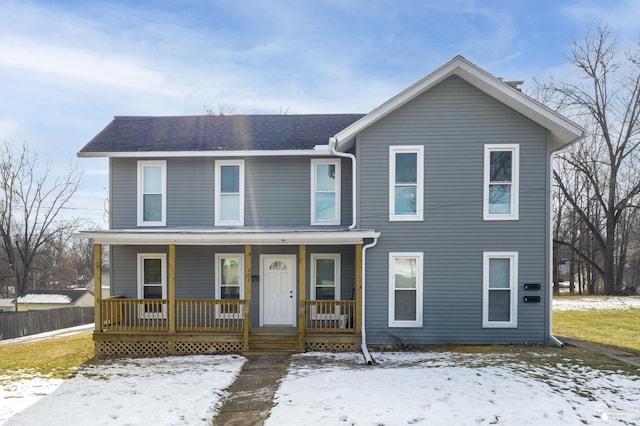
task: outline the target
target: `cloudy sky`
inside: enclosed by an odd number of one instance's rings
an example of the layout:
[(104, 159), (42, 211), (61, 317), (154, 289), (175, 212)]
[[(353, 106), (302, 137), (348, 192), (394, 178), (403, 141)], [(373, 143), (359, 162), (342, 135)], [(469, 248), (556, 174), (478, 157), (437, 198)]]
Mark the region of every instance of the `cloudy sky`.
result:
[(565, 77), (570, 71), (566, 59), (574, 40), (582, 37), (589, 27), (601, 22), (610, 24), (621, 44), (631, 46), (639, 37), (640, 3), (635, 0), (521, 0), (352, 0), (307, 0), (96, 1), (72, 0), (50, 1), (0, 0), (0, 140), (18, 145), (24, 141), (62, 170), (76, 160), (84, 171), (83, 187), (69, 213), (88, 218), (105, 227), (102, 211), (107, 194), (107, 160), (76, 159), (76, 152), (117, 115), (203, 115), (206, 106), (216, 110), (221, 106), (236, 113), (280, 113), (367, 112), (460, 53), (492, 74), (511, 80), (525, 80), (525, 91), (534, 78)]

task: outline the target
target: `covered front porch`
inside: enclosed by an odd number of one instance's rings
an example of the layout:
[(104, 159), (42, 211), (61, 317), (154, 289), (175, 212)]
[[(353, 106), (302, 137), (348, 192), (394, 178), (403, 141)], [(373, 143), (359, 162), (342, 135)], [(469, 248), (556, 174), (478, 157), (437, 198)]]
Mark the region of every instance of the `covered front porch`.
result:
[[(100, 292), (96, 291), (94, 338), (97, 356), (147, 356), (173, 354), (254, 353), (300, 352), (318, 350), (341, 351), (357, 350), (360, 346), (362, 326), (362, 249), (365, 236), (361, 234), (340, 239), (338, 243), (353, 245), (354, 260), (353, 293), (336, 300), (321, 300), (309, 294), (309, 284), (307, 244), (295, 244), (296, 255), (289, 255), (292, 262), (296, 261), (295, 288), (291, 293), (295, 317), (291, 324), (273, 324), (265, 319), (252, 318), (258, 298), (265, 296), (253, 294), (257, 271), (253, 270), (254, 244), (244, 244), (243, 297), (238, 299), (218, 298), (176, 298), (176, 290), (181, 284), (176, 278), (176, 246), (187, 242), (174, 239), (167, 244), (167, 297), (157, 298), (100, 297)], [(96, 289), (101, 289), (102, 247), (104, 243), (115, 244), (115, 237), (106, 232), (94, 240), (94, 272)], [(337, 242), (325, 237), (321, 238), (328, 245)], [(280, 234), (278, 244), (286, 243)], [(311, 242), (317, 246), (319, 240), (311, 238)], [(259, 315), (263, 315), (261, 299)], [(263, 238), (259, 244), (266, 244)], [(153, 240), (156, 244), (164, 241)]]

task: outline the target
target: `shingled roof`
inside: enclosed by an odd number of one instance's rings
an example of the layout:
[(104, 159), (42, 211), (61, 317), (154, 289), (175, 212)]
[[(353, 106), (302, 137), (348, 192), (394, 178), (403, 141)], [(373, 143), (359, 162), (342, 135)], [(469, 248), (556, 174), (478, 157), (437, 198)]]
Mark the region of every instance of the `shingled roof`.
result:
[(364, 114), (316, 114), (312, 115), (215, 115), (193, 116), (151, 117), (115, 117), (113, 121), (80, 150), (79, 156), (91, 153), (197, 151), (257, 150), (301, 150), (312, 149), (317, 145), (326, 145), (331, 137), (361, 118)]
[(78, 299), (89, 291), (88, 289), (57, 289), (53, 290), (47, 289), (37, 289), (33, 290), (27, 290), (24, 295), (18, 298), (18, 303), (31, 303), (68, 304), (75, 303)]

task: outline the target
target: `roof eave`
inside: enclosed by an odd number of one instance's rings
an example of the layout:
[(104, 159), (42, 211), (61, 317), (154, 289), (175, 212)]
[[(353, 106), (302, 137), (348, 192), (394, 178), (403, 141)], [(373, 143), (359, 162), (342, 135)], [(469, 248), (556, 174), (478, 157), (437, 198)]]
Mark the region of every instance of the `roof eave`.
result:
[(570, 144), (583, 137), (584, 131), (581, 127), (483, 70), (461, 56), (457, 56), (449, 62), (409, 87), (378, 107), (362, 118), (335, 135), (336, 141), (336, 149), (343, 151), (350, 148), (357, 134), (449, 77), (455, 75), (463, 79), (485, 93), (549, 130), (551, 147), (554, 151)]
[(247, 244), (268, 245), (337, 245), (362, 244), (365, 239), (378, 238), (380, 233), (371, 230), (331, 231), (286, 231), (272, 232), (256, 231), (252, 232), (240, 231), (181, 231), (159, 230), (155, 231), (139, 230), (111, 230), (109, 231), (82, 231), (76, 234), (76, 237), (92, 239), (96, 244), (127, 245), (167, 245), (171, 244), (182, 245), (243, 245)]
[(108, 152), (81, 151), (76, 154), (80, 158), (146, 158), (169, 157), (255, 157), (282, 156), (305, 156), (309, 157), (318, 156), (325, 156), (329, 155), (328, 145), (317, 145), (312, 149), (271, 150), (225, 150), (203, 151), (190, 150), (186, 151), (130, 151)]

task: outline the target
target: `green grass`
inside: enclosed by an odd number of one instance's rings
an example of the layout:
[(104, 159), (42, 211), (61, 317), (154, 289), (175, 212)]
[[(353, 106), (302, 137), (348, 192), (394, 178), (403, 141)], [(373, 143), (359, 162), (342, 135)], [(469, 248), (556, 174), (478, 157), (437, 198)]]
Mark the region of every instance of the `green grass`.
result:
[(623, 309), (601, 310), (591, 309), (580, 311), (553, 311), (553, 330), (554, 334), (611, 346), (640, 356), (640, 309)]
[(12, 345), (0, 347), (0, 371), (2, 376), (9, 376), (27, 373), (41, 375), (54, 378), (61, 378), (65, 379), (73, 376), (82, 365), (94, 357), (94, 345), (90, 333), (89, 333), (37, 342)]

